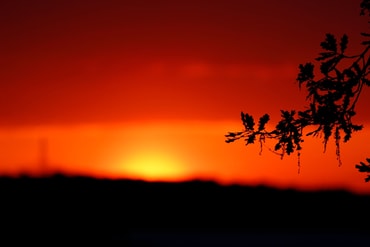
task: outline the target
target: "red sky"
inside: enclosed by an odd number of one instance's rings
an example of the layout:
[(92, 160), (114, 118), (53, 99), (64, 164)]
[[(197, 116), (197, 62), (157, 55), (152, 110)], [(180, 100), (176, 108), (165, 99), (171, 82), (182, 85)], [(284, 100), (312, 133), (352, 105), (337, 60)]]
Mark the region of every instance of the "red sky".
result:
[[(349, 51), (355, 54), (361, 49), (359, 33), (368, 29), (367, 20), (359, 15), (359, 1), (349, 0), (304, 1), (300, 0), (277, 1), (273, 0), (255, 1), (244, 0), (160, 1), (143, 0), (133, 1), (77, 1), (15, 0), (0, 2), (0, 118), (1, 148), (6, 151), (0, 155), (3, 173), (27, 171), (35, 171), (34, 163), (39, 163), (39, 138), (48, 139), (47, 156), (50, 169), (106, 176), (134, 176), (129, 164), (135, 167), (135, 176), (148, 177), (148, 170), (154, 170), (155, 176), (175, 179), (180, 176), (209, 178), (226, 182), (262, 183), (303, 188), (343, 187), (358, 191), (370, 191), (370, 185), (363, 182), (364, 175), (358, 173), (353, 166), (368, 154), (362, 144), (370, 134), (367, 130), (369, 97), (362, 97), (358, 105), (358, 121), (365, 124), (365, 130), (355, 136), (353, 141), (345, 145), (342, 153), (344, 164), (339, 169), (334, 156), (329, 153), (322, 155), (321, 140), (312, 140), (313, 144), (304, 148), (301, 174), (297, 175), (296, 159), (289, 157), (283, 161), (266, 151), (263, 156), (258, 156), (258, 147), (245, 147), (241, 144), (226, 144), (223, 137), (226, 132), (241, 128), (239, 118), (241, 110), (258, 116), (269, 112), (273, 122), (278, 120), (280, 109), (303, 109), (305, 92), (299, 90), (295, 81), (299, 64), (314, 60), (320, 49), (320, 43), (328, 31), (339, 36), (345, 33), (349, 35)], [(166, 162), (170, 168), (158, 168)], [(144, 164), (152, 162), (151, 169)]]

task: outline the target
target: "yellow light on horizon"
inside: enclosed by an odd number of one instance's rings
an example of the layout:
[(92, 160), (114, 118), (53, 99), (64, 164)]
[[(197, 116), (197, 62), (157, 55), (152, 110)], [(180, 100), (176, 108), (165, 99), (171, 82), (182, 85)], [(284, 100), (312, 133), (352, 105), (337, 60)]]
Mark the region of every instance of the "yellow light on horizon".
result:
[(174, 158), (171, 154), (167, 154), (163, 152), (153, 151), (146, 151), (144, 152), (136, 153), (126, 160), (125, 159), (124, 163), (121, 168), (125, 176), (136, 179), (141, 179), (151, 181), (177, 181), (182, 179), (186, 177), (187, 173), (185, 166), (181, 164), (181, 162)]

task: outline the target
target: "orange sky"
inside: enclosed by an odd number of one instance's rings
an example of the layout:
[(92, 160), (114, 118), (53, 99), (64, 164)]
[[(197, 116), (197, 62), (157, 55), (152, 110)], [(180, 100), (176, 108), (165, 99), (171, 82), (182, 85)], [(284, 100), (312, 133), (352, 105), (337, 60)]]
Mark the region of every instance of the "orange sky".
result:
[[(354, 136), (350, 143), (344, 144), (342, 152), (343, 165), (338, 168), (333, 144), (323, 156), (321, 140), (309, 139), (303, 148), (301, 173), (297, 174), (296, 155), (282, 160), (265, 150), (262, 156), (258, 155), (258, 145), (245, 147), (243, 143), (225, 144), (224, 133), (242, 128), (239, 111), (245, 111), (258, 117), (265, 113), (272, 115), (272, 124), (278, 120), (280, 109), (302, 109), (306, 92), (300, 92), (295, 81), (299, 64), (314, 60), (320, 49), (320, 43), (328, 32), (338, 35), (349, 34), (349, 50), (355, 53), (360, 51), (360, 32), (367, 30), (367, 20), (359, 15), (359, 1), (350, 0), (302, 1), (293, 0), (279, 1), (272, 0), (256, 1), (241, 0), (165, 1), (140, 0), (136, 1), (81, 1), (13, 0), (0, 3), (0, 130), (0, 172), (4, 174), (24, 172), (36, 173), (42, 170), (70, 172), (105, 177), (128, 177), (172, 180), (194, 178), (211, 179), (227, 183), (235, 182), (249, 184), (262, 183), (281, 187), (310, 188), (343, 188), (358, 192), (370, 192), (370, 185), (364, 182), (364, 175), (357, 172), (354, 165), (369, 155), (364, 144), (370, 134), (367, 129), (369, 97), (362, 97), (358, 105), (358, 122), (364, 123), (365, 129)], [(47, 140), (46, 151), (41, 151), (40, 139)], [(46, 165), (42, 168), (42, 156), (46, 159)]]

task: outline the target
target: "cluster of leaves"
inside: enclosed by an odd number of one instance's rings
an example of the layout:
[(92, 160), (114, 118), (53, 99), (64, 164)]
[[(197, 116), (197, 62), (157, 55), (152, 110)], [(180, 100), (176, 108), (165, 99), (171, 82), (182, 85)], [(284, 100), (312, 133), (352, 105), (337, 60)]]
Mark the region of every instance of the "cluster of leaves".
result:
[[(360, 164), (358, 164), (355, 166), (359, 171), (360, 172), (370, 173), (370, 158), (366, 158), (366, 160), (368, 164), (365, 164), (365, 163), (361, 161)], [(369, 182), (370, 180), (370, 175), (368, 175), (365, 179), (366, 182)]]
[[(316, 130), (308, 134), (323, 134), (325, 148), (330, 136), (334, 135), (335, 141), (337, 148), (337, 157), (339, 158), (339, 142), (341, 138), (341, 133), (344, 133), (344, 142), (350, 140), (353, 132), (361, 130), (363, 126), (352, 124), (352, 117), (356, 115), (355, 106), (364, 86), (369, 86), (370, 82), (368, 76), (370, 61), (368, 57), (368, 53), (370, 46), (368, 40), (362, 43), (367, 46), (360, 55), (354, 56), (347, 56), (345, 53), (348, 42), (348, 37), (344, 34), (340, 41), (340, 50), (338, 47), (336, 38), (331, 34), (327, 34), (325, 41), (321, 43), (321, 47), (326, 51), (320, 53), (320, 56), (315, 59), (321, 61), (320, 72), (324, 75), (321, 79), (315, 80), (313, 71), (314, 65), (310, 63), (299, 66), (300, 70), (297, 80), (300, 86), (304, 84), (308, 92), (307, 98), (310, 102), (309, 109), (305, 111), (307, 118), (306, 118), (310, 125), (318, 126)], [(341, 61), (349, 59), (354, 60), (351, 65), (341, 70), (337, 68)], [(369, 37), (370, 34), (362, 33), (363, 36)]]
[[(290, 111), (281, 110), (281, 119), (276, 126), (275, 130), (269, 131), (266, 129), (266, 125), (270, 118), (268, 114), (263, 115), (259, 120), (257, 128), (255, 125), (253, 116), (243, 112), (241, 112), (241, 119), (243, 123), (244, 127), (244, 131), (234, 132), (229, 132), (226, 136), (226, 142), (229, 143), (239, 139), (244, 138), (246, 145), (255, 143), (256, 139), (258, 139), (262, 153), (262, 144), (265, 142), (266, 138), (278, 140), (273, 150), (276, 152), (281, 150), (280, 154), (283, 159), (285, 153), (289, 155), (296, 150), (301, 150), (301, 142), (303, 142), (302, 133), (303, 127), (307, 125), (302, 119), (295, 117), (296, 113), (294, 110)], [(298, 115), (303, 116), (304, 112), (298, 112)]]
[[(346, 52), (348, 44), (348, 36), (344, 35), (339, 39), (339, 45), (334, 35), (327, 33), (325, 39), (320, 45), (323, 50), (315, 60), (320, 62), (320, 72), (322, 75), (320, 79), (316, 79), (314, 72), (315, 67), (313, 63), (300, 64), (297, 79), (300, 89), (303, 85), (308, 92), (307, 97), (309, 104), (304, 111), (281, 111), (281, 119), (272, 131), (266, 130), (266, 125), (270, 118), (268, 114), (263, 115), (259, 120), (258, 128), (255, 128), (254, 118), (246, 113), (241, 112), (241, 117), (244, 127), (244, 131), (234, 132), (229, 132), (225, 135), (227, 144), (239, 139), (244, 139), (247, 145), (255, 142), (256, 138), (260, 143), (262, 152), (262, 144), (267, 138), (274, 139), (278, 142), (274, 146), (274, 152), (278, 152), (282, 158), (285, 154), (289, 155), (295, 151), (297, 151), (299, 159), (304, 136), (316, 136), (323, 137), (324, 151), (331, 136), (333, 136), (335, 141), (337, 158), (340, 165), (340, 139), (346, 142), (350, 140), (353, 132), (361, 130), (364, 126), (353, 124), (352, 119), (356, 114), (355, 107), (363, 88), (370, 85), (370, 81), (368, 77), (370, 70), (370, 60), (369, 56), (370, 42), (370, 33), (361, 33), (365, 40), (362, 43), (364, 49), (360, 54), (349, 56)], [(370, 14), (370, 0), (364, 0), (361, 4), (361, 15)], [(362, 163), (355, 167), (361, 172), (370, 172), (370, 165)], [(303, 131), (306, 126), (313, 126), (315, 130), (303, 135)], [(370, 176), (365, 181), (370, 181)], [(298, 166), (301, 162), (298, 158)]]

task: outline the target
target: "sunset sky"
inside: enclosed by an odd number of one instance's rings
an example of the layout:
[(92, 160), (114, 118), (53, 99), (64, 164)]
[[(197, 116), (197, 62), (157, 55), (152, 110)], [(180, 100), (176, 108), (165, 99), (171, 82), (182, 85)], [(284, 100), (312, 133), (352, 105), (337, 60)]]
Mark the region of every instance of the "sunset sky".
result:
[(0, 2), (0, 174), (36, 174), (60, 172), (101, 177), (175, 181), (187, 179), (207, 179), (222, 183), (263, 184), (286, 188), (312, 189), (341, 188), (360, 193), (370, 193), (370, 184), (364, 182), (365, 175), (358, 172), (354, 165), (370, 156), (368, 141), (370, 137), (369, 92), (365, 91), (358, 103), (356, 122), (364, 125), (364, 130), (355, 134), (350, 142), (342, 145), (342, 166), (338, 167), (334, 143), (330, 142), (324, 155), (321, 139), (308, 138), (304, 144), (301, 159), (301, 170), (298, 175), (297, 158), (294, 154), (283, 159), (267, 150), (274, 143), (267, 143), (261, 156), (257, 145), (247, 147), (241, 142), (226, 144), (224, 135), (229, 131), (241, 130), (240, 111), (247, 112), (257, 117), (269, 112), (272, 126), (279, 120), (280, 110), (304, 109), (306, 91), (299, 91), (296, 80), (299, 64), (313, 61), (320, 51), (320, 43), (328, 32), (340, 36), (346, 33), (349, 37), (349, 53), (354, 54), (360, 53), (362, 37), (358, 33), (368, 30), (367, 18), (360, 15), (359, 0), (260, 0), (139, 0), (135, 1), (115, 0), (53, 0), (13, 0)]

